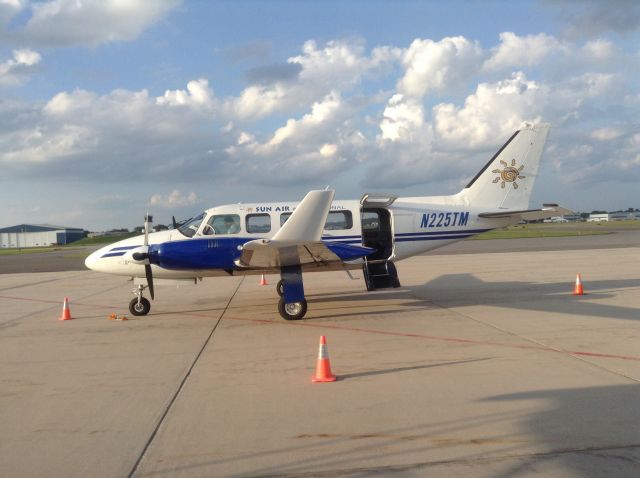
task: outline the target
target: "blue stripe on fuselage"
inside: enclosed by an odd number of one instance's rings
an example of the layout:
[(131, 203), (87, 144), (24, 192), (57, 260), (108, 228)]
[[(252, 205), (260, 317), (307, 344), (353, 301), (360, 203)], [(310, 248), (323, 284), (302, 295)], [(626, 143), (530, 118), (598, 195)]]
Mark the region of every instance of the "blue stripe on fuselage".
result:
[(111, 252), (103, 255), (99, 258), (106, 258), (110, 257), (123, 256), (126, 252), (127, 251), (122, 251), (120, 252)]
[(139, 247), (141, 246), (139, 245), (133, 245), (129, 246), (121, 246), (113, 248), (109, 251), (125, 251)]

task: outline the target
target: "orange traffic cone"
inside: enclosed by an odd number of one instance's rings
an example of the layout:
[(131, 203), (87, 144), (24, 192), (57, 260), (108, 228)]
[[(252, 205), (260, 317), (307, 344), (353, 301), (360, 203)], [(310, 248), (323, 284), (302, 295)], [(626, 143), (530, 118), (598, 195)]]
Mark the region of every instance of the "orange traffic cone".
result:
[(312, 382), (331, 382), (336, 381), (336, 376), (332, 374), (330, 364), (327, 345), (325, 336), (320, 336), (319, 350), (315, 375), (312, 378)]
[(576, 280), (573, 295), (584, 295), (584, 292), (581, 280), (581, 277), (579, 273), (578, 273), (576, 277)]
[(64, 299), (63, 305), (62, 316), (57, 320), (70, 320), (72, 319), (68, 303), (68, 299), (66, 296)]
[(264, 272), (261, 276), (260, 284), (261, 286), (265, 286), (269, 284), (267, 283)]

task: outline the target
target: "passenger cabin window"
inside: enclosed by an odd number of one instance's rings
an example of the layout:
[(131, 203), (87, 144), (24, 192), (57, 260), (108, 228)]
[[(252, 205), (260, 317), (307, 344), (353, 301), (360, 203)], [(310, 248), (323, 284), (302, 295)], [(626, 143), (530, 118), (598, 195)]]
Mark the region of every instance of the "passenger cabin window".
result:
[(208, 220), (203, 230), (203, 234), (207, 235), (220, 234), (236, 234), (240, 232), (240, 216), (236, 214), (228, 214), (226, 215), (214, 215)]
[(337, 230), (352, 229), (353, 223), (351, 211), (330, 211), (328, 215), (327, 220), (324, 227), (325, 230)]
[(271, 230), (271, 218), (269, 214), (248, 214), (246, 217), (246, 231), (249, 233), (269, 233)]
[[(351, 229), (353, 226), (353, 221), (351, 211), (330, 211), (328, 215), (327, 220), (324, 227), (325, 230), (340, 230)], [(282, 213), (280, 217), (280, 222), (281, 228), (288, 219), (292, 213)]]
[(286, 222), (292, 214), (291, 212), (286, 212), (288, 213), (282, 213), (280, 216), (280, 226), (282, 227)]

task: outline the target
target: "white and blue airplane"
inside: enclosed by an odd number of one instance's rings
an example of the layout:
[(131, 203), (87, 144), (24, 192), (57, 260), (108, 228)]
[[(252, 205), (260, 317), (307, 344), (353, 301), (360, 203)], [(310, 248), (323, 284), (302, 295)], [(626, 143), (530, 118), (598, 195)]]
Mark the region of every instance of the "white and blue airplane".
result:
[(540, 208), (531, 208), (529, 202), (550, 125), (527, 125), (515, 132), (460, 193), (447, 196), (401, 198), (391, 194), (364, 194), (360, 200), (334, 200), (334, 190), (310, 191), (300, 203), (286, 202), (225, 205), (209, 209), (175, 229), (149, 234), (149, 218), (145, 218), (145, 233), (101, 248), (86, 258), (87, 268), (97, 271), (131, 277), (135, 280), (134, 298), (128, 306), (133, 315), (146, 315), (150, 310), (150, 302), (143, 296), (144, 288), (154, 299), (154, 283), (184, 281), (196, 283), (204, 277), (247, 274), (280, 273), (277, 289), (280, 298), (278, 309), (283, 318), (290, 320), (303, 318), (308, 308), (303, 285), (303, 272), (362, 269), (367, 290), (401, 286), (394, 262), (497, 228), (501, 228), (525, 220), (543, 219), (573, 213), (557, 204), (545, 204)]

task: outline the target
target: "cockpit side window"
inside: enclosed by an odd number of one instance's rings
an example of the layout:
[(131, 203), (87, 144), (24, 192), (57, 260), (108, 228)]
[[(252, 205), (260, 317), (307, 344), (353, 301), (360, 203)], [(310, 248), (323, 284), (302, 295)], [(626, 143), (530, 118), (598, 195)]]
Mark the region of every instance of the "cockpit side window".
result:
[(184, 223), (184, 224), (177, 229), (182, 234), (187, 237), (193, 237), (199, 228), (202, 221), (206, 213), (203, 213), (193, 218)]
[(235, 234), (239, 233), (241, 229), (240, 224), (240, 216), (236, 214), (225, 214), (223, 215), (214, 215), (208, 220), (203, 230), (203, 234), (207, 235), (218, 234)]

